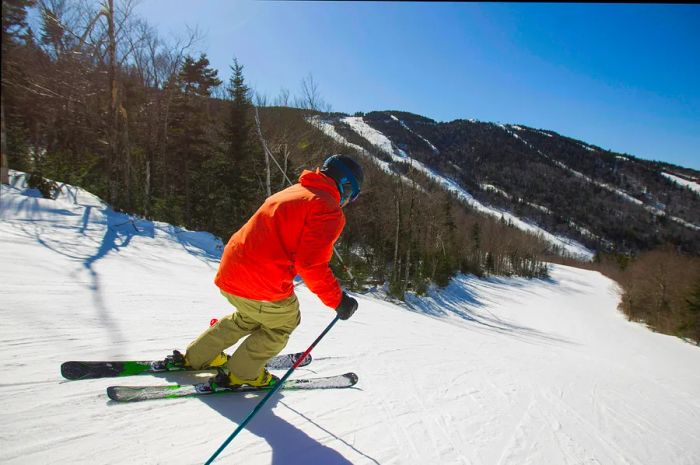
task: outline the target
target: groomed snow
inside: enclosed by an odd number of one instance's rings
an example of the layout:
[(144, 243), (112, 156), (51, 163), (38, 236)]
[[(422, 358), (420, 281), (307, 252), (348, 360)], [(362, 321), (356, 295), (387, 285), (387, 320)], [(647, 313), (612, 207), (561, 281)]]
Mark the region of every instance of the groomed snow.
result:
[[(695, 465), (700, 454), (700, 348), (630, 323), (615, 309), (620, 298), (614, 284), (598, 273), (553, 265), (550, 280), (456, 278), (444, 291), (431, 290), (427, 298), (408, 297), (409, 307), (383, 301), (379, 292), (356, 296), (361, 305), (354, 318), (338, 324), (314, 350), (315, 361), (293, 376), (323, 376), (354, 370), (360, 377), (356, 388), (345, 390), (283, 392), (272, 400), (214, 463), (269, 464), (471, 464), (475, 465), (570, 464)], [(209, 234), (189, 232), (161, 223), (133, 220), (115, 213), (87, 193), (73, 189), (78, 204), (65, 195), (59, 200), (40, 199), (17, 183), (0, 191), (0, 245), (4, 260), (0, 272), (0, 352), (3, 356), (4, 379), (0, 386), (0, 463), (11, 465), (76, 464), (202, 464), (261, 399), (256, 394), (118, 404), (108, 401), (104, 389), (111, 384), (147, 385), (200, 379), (188, 374), (65, 382), (59, 375), (60, 362), (72, 359), (150, 359), (184, 347), (216, 318), (231, 311), (213, 284), (220, 243)], [(303, 286), (297, 289), (302, 308), (302, 324), (290, 339), (287, 350), (302, 351), (331, 320), (334, 314)]]

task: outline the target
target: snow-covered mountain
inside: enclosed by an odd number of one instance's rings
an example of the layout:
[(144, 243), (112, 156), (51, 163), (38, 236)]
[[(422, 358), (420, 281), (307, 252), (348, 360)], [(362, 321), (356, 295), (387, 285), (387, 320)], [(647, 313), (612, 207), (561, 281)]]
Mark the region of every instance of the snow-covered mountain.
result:
[(552, 132), (516, 125), (463, 120), (441, 123), (410, 113), (385, 111), (352, 116), (334, 114), (310, 117), (309, 121), (326, 134), (342, 144), (365, 154), (385, 171), (401, 175), (408, 169), (418, 172), (437, 186), (450, 192), (469, 208), (510, 222), (517, 228), (539, 235), (568, 254), (590, 259), (595, 250), (637, 251), (650, 249), (670, 242), (692, 253), (700, 253), (700, 173), (693, 170), (616, 153)]
[[(447, 288), (398, 306), (385, 300), (381, 289), (357, 297), (361, 307), (352, 319), (338, 324), (313, 352), (315, 361), (296, 376), (323, 376), (354, 370), (359, 376), (357, 387), (346, 390), (283, 392), (272, 400), (215, 463), (278, 464), (526, 464), (582, 463), (643, 465), (696, 464), (700, 453), (700, 370), (700, 349), (629, 322), (616, 310), (619, 297), (615, 284), (598, 273), (553, 265), (550, 280), (455, 278)], [(71, 359), (151, 359), (182, 348), (208, 325), (209, 320), (232, 311), (212, 282), (222, 244), (213, 236), (117, 214), (96, 197), (66, 185), (56, 200), (46, 200), (25, 188), (17, 172), (11, 186), (0, 191), (0, 248), (3, 258), (0, 274), (0, 349), (4, 363), (4, 380), (0, 386), (0, 462), (7, 464), (202, 464), (261, 398), (249, 395), (112, 404), (104, 391), (115, 379), (66, 381), (59, 376), (59, 363)], [(302, 306), (302, 324), (289, 341), (288, 351), (304, 350), (333, 316), (303, 285), (297, 290)], [(145, 385), (200, 380), (192, 373), (118, 379), (119, 384)]]

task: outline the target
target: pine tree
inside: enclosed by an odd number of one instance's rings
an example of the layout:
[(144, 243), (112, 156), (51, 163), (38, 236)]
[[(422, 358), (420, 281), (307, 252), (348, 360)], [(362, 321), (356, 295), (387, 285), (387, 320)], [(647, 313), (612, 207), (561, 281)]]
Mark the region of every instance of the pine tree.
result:
[(243, 72), (243, 66), (238, 63), (237, 59), (234, 59), (234, 63), (231, 69), (233, 73), (230, 79), (228, 88), (227, 90), (231, 99), (230, 116), (227, 125), (229, 148), (229, 156), (230, 160), (240, 163), (244, 162), (248, 154), (246, 150), (249, 143), (249, 137), (251, 126), (249, 117), (252, 106), (250, 99), (250, 89), (245, 83)]
[(257, 207), (261, 199), (261, 189), (257, 176), (256, 160), (263, 160), (252, 131), (252, 105), (250, 97), (250, 90), (246, 84), (243, 74), (243, 67), (236, 59), (231, 67), (232, 74), (227, 87), (227, 93), (230, 98), (228, 115), (223, 136), (224, 141), (222, 149), (208, 162), (207, 169), (212, 172), (214, 190), (210, 194), (210, 206), (215, 209), (215, 214), (210, 219), (207, 229), (221, 236), (227, 236), (241, 227)]
[(206, 203), (206, 189), (202, 189), (200, 181), (204, 168), (214, 149), (210, 129), (212, 119), (209, 110), (209, 98), (213, 89), (222, 83), (217, 77), (217, 71), (209, 67), (209, 61), (204, 53), (196, 60), (189, 56), (185, 58), (177, 79), (178, 92), (173, 103), (170, 131), (170, 142), (167, 167), (168, 188), (164, 195), (162, 206), (168, 213), (168, 220), (197, 228), (206, 227), (206, 215), (214, 214), (202, 206)]

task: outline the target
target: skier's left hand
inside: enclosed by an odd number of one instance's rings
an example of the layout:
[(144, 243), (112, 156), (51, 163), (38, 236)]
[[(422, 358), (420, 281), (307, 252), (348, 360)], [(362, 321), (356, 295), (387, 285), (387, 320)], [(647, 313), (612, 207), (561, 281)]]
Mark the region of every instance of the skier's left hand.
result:
[(358, 308), (358, 302), (354, 298), (343, 292), (342, 298), (340, 303), (336, 309), (338, 316), (342, 320), (346, 320), (350, 318)]

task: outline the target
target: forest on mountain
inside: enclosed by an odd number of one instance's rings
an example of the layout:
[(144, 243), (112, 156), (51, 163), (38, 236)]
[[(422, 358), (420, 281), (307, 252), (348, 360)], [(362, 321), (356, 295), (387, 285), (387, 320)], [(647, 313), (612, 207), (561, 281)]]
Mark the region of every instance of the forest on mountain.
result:
[[(151, 25), (134, 14), (132, 1), (107, 0), (100, 5), (66, 0), (3, 0), (2, 63), (2, 158), (9, 168), (31, 173), (30, 182), (50, 198), (55, 187), (48, 179), (80, 186), (106, 200), (114, 209), (219, 235), (224, 241), (241, 226), (267, 196), (295, 181), (304, 170), (317, 168), (329, 154), (342, 152), (358, 157), (367, 174), (361, 198), (346, 210), (348, 223), (337, 246), (339, 254), (332, 263), (338, 277), (353, 289), (385, 285), (392, 296), (402, 298), (407, 291), (425, 293), (429, 285), (445, 286), (457, 272), (542, 278), (547, 276), (546, 260), (556, 259), (556, 251), (542, 239), (516, 229), (506, 221), (488, 217), (467, 208), (408, 164), (388, 173), (368, 158), (384, 156), (370, 146), (362, 154), (328, 137), (307, 121), (312, 115), (332, 115), (311, 74), (303, 79), (297, 96), (284, 89), (274, 98), (254, 94), (245, 81), (244, 65), (232, 59), (230, 79), (224, 84), (204, 53), (196, 52), (198, 35), (194, 30), (178, 39), (164, 40)], [(627, 258), (621, 273), (635, 271), (637, 254), (671, 242), (676, 248), (658, 253), (689, 260), (697, 268), (698, 238), (671, 221), (630, 213), (630, 206), (574, 177), (552, 189), (550, 176), (556, 171), (550, 163), (493, 124), (454, 122), (438, 126), (427, 118), (394, 113), (410, 122), (416, 136), (398, 135), (384, 112), (366, 114), (365, 119), (439, 171), (454, 177), (466, 189), (485, 202), (530, 217), (552, 232), (561, 233)], [(677, 298), (662, 300), (661, 310), (637, 311), (641, 300), (628, 298), (629, 314), (667, 332), (686, 335), (700, 328), (697, 284), (678, 288)], [(685, 193), (664, 200), (673, 206), (672, 211), (697, 223), (699, 211), (694, 195)], [(41, 30), (33, 31), (27, 24), (27, 9), (37, 7), (41, 14)], [(514, 202), (482, 187), (487, 182), (501, 187), (515, 197), (528, 200)], [(581, 223), (598, 235), (595, 241), (571, 225)], [(532, 204), (559, 211), (567, 204), (567, 214), (547, 215)], [(420, 137), (431, 140), (446, 156), (438, 156)], [(654, 194), (660, 180), (638, 195)], [(583, 191), (590, 201), (572, 203)], [(628, 177), (609, 180), (624, 186)], [(598, 214), (603, 211), (616, 216), (614, 221)], [(589, 173), (595, 165), (576, 168)], [(666, 311), (673, 316), (651, 318)], [(629, 297), (636, 288), (624, 287)], [(679, 285), (669, 277), (668, 287)], [(524, 135), (534, 142), (535, 132)]]
[[(520, 217), (528, 218), (551, 232), (573, 238), (595, 250), (633, 254), (670, 244), (676, 245), (685, 253), (700, 254), (700, 196), (663, 176), (663, 172), (686, 173), (700, 181), (700, 173), (690, 169), (642, 160), (629, 155), (612, 152), (552, 132), (515, 125), (507, 125), (468, 120), (439, 123), (424, 117), (403, 112), (372, 112), (363, 116), (365, 120), (418, 160), (460, 183), (478, 200), (516, 213)], [(652, 214), (650, 208), (656, 209), (664, 214)], [(696, 226), (689, 227), (674, 218)], [(425, 140), (431, 141), (433, 149), (426, 144)]]

